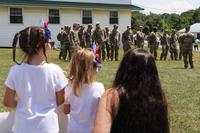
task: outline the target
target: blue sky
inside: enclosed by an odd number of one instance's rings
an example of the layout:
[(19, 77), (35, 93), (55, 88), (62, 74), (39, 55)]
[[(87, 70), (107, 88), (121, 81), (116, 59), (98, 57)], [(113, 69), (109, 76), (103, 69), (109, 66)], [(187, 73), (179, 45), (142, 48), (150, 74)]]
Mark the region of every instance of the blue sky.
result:
[(175, 13), (180, 14), (180, 13), (191, 9), (195, 9), (199, 7), (200, 7), (200, 0), (132, 0), (133, 4), (141, 7), (145, 8), (145, 11), (142, 11), (147, 14), (151, 11), (151, 12), (159, 14), (166, 13)]

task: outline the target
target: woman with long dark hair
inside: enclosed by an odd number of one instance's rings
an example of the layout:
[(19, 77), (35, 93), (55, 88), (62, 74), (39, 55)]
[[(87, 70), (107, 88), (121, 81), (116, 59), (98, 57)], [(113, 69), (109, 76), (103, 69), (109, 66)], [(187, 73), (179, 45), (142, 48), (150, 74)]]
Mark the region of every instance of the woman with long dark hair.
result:
[(161, 86), (157, 69), (155, 61), (153, 56), (143, 49), (131, 49), (126, 53), (121, 62), (111, 89), (108, 89), (103, 96), (100, 101), (98, 109), (96, 116), (95, 125), (93, 132), (96, 133), (169, 133), (168, 109), (167, 105), (167, 101), (164, 93)]

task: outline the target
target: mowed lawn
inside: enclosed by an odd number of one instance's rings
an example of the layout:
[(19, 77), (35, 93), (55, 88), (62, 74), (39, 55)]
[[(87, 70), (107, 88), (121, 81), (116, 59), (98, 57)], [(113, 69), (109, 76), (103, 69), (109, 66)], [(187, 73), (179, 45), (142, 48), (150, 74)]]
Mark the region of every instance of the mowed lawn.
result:
[[(200, 52), (194, 52), (194, 59), (195, 69), (191, 70), (192, 69), (183, 69), (183, 61), (171, 61), (168, 55), (168, 61), (157, 61), (157, 64), (162, 85), (163, 88), (166, 93), (169, 104), (169, 112), (171, 132), (174, 133), (200, 133)], [(10, 68), (14, 64), (12, 61), (12, 49), (0, 49), (0, 112), (9, 111), (11, 110), (6, 108), (2, 105), (2, 101), (4, 93), (4, 83)], [(104, 83), (105, 88), (109, 88), (111, 85), (117, 69), (119, 62), (114, 61), (112, 62), (104, 62), (102, 68), (97, 77), (97, 80)], [(59, 52), (58, 50), (53, 50), (48, 58), (49, 62), (53, 62), (63, 68), (63, 70), (68, 70), (68, 66), (69, 62), (65, 62), (58, 60), (58, 56)], [(120, 50), (120, 60), (122, 57), (122, 50)]]

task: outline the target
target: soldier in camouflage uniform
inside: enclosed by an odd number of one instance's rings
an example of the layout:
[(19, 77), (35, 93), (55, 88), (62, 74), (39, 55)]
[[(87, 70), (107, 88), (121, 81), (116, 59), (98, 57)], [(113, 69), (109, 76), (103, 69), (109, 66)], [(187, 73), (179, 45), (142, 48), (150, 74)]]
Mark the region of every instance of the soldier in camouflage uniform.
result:
[(150, 53), (154, 56), (155, 60), (157, 60), (157, 51), (158, 47), (157, 38), (156, 34), (157, 30), (155, 27), (153, 30), (153, 32), (151, 32), (148, 38), (148, 43), (150, 44), (148, 44), (150, 49)]
[(118, 31), (118, 27), (119, 26), (115, 25), (114, 24), (113, 29), (110, 36), (111, 48), (111, 60), (113, 60), (114, 52), (115, 54), (115, 61), (118, 61), (118, 54), (120, 42), (120, 32)]
[(130, 49), (131, 49), (132, 42), (133, 40), (131, 27), (129, 26), (127, 26), (127, 30), (122, 34), (122, 40), (124, 52), (125, 53)]
[(105, 32), (102, 28), (101, 30), (100, 23), (98, 23), (97, 22), (96, 27), (93, 33), (93, 38), (97, 46), (98, 44), (100, 48), (98, 55), (99, 54), (103, 61), (105, 60), (105, 37), (104, 39), (105, 35)]
[(62, 35), (61, 39), (63, 43), (62, 47), (62, 51), (63, 59), (66, 60), (67, 54), (68, 52), (68, 60), (71, 60), (71, 56), (72, 52), (71, 54), (72, 50), (71, 52), (72, 41), (71, 43), (72, 38), (70, 37), (72, 37), (70, 31), (70, 27), (69, 26), (65, 26), (64, 29), (63, 35)]
[(182, 37), (181, 39), (182, 36), (179, 36), (178, 38), (179, 48), (179, 60), (182, 60), (183, 52), (183, 44), (181, 44)]
[(140, 26), (140, 30), (138, 32), (137, 30), (136, 37), (135, 43), (137, 44), (135, 44), (137, 48), (143, 48), (144, 46), (144, 39), (143, 26)]
[(80, 43), (80, 47), (82, 48), (85, 48), (86, 46), (85, 35), (84, 31), (85, 27), (84, 26), (80, 26), (80, 30), (78, 31), (78, 35)]
[(70, 41), (73, 43), (72, 48), (73, 53), (77, 51), (80, 47), (80, 41), (78, 36), (78, 32), (80, 27), (79, 24), (74, 23), (73, 25), (73, 29), (71, 31), (72, 40)]
[(169, 47), (169, 43), (168, 36), (165, 30), (163, 34), (160, 38), (160, 43), (162, 47), (162, 52), (160, 56), (160, 60), (164, 59), (165, 60), (166, 60), (168, 53)]
[(169, 40), (170, 44), (170, 53), (171, 55), (170, 56), (172, 60), (177, 60), (178, 55), (177, 48), (177, 38), (175, 30), (173, 30), (171, 35), (170, 38), (170, 42)]
[(85, 36), (84, 34), (86, 43), (86, 48), (92, 48), (92, 42), (93, 44), (92, 35), (92, 27), (93, 29), (92, 25), (88, 25), (88, 27), (85, 33), (84, 32)]
[(187, 27), (186, 28), (185, 34), (184, 32), (181, 36), (180, 44), (181, 43), (183, 47), (183, 51), (184, 65), (185, 68), (188, 68), (188, 61), (189, 59), (189, 63), (192, 70), (194, 68), (193, 59), (193, 52), (192, 54), (193, 50), (193, 44), (195, 41), (194, 35), (191, 33), (190, 32), (190, 28), (189, 26)]
[(105, 27), (105, 39), (106, 53), (108, 61), (110, 58), (110, 48), (111, 50), (110, 45), (110, 32), (108, 27)]

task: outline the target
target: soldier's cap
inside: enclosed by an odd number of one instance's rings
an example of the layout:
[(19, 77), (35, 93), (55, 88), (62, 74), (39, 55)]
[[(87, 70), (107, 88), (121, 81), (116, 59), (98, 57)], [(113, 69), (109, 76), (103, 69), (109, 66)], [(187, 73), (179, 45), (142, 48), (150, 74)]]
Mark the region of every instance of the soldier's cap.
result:
[(68, 28), (70, 26), (66, 25), (65, 24), (64, 28)]
[(130, 29), (132, 27), (128, 25), (127, 28), (128, 29)]
[(105, 28), (109, 28), (109, 26), (105, 26)]
[(100, 25), (100, 22), (96, 22), (96, 25)]
[(143, 26), (138, 26), (141, 28), (143, 28)]
[(92, 28), (92, 24), (88, 24), (88, 28)]
[(118, 25), (116, 24), (114, 24), (113, 27), (118, 27)]
[(186, 28), (184, 29), (189, 30), (190, 28), (190, 26), (186, 26)]

